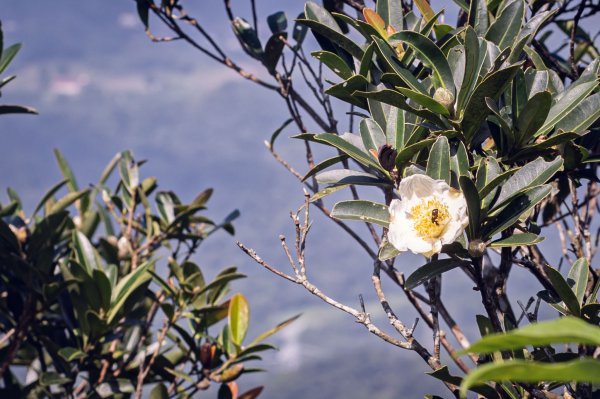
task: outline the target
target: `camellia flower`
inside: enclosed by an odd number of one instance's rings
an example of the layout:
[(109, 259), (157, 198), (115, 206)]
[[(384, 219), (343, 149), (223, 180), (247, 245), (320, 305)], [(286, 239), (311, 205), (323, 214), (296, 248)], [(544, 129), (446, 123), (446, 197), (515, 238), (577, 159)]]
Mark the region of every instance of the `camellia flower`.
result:
[(441, 251), (442, 245), (454, 242), (463, 232), (468, 223), (466, 200), (462, 192), (454, 189), (442, 180), (435, 180), (426, 175), (416, 174), (403, 179), (400, 183), (398, 191), (401, 199), (392, 201), (389, 208), (391, 217), (388, 234), (388, 241), (399, 251), (409, 251), (429, 257)]

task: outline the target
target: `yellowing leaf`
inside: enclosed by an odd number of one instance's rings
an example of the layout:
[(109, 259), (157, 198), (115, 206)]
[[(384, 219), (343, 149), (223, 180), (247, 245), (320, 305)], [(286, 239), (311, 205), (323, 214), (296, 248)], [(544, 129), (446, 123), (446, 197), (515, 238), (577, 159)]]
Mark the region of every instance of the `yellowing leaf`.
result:
[(379, 14), (373, 10), (365, 7), (363, 10), (363, 15), (367, 23), (376, 29), (377, 31), (382, 37), (387, 39), (388, 33), (385, 28), (385, 22)]
[(435, 14), (427, 0), (415, 0), (414, 2), (417, 7), (419, 11), (423, 16), (427, 22), (431, 20)]

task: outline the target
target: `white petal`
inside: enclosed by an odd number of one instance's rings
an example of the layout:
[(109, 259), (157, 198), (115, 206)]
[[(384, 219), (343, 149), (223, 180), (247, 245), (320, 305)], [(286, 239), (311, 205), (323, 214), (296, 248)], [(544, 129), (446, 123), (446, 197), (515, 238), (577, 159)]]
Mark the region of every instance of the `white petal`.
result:
[(416, 254), (426, 254), (431, 252), (435, 250), (433, 243), (429, 241), (424, 240), (417, 235), (413, 230), (411, 233), (407, 235), (406, 240), (407, 246), (409, 250)]
[(407, 217), (404, 201), (396, 200), (392, 200), (389, 210), (390, 212), (390, 222), (388, 234), (388, 240), (398, 251), (406, 251), (407, 249), (406, 238), (410, 236), (410, 223)]
[(427, 197), (433, 195), (435, 189), (436, 181), (427, 175), (420, 174), (416, 174), (405, 178), (400, 182), (398, 191), (399, 191), (401, 198), (410, 200), (414, 198), (414, 197), (421, 198)]
[(441, 244), (448, 244), (454, 242), (463, 232), (465, 227), (462, 223), (462, 221), (456, 221), (452, 220), (446, 227), (446, 229), (440, 238)]

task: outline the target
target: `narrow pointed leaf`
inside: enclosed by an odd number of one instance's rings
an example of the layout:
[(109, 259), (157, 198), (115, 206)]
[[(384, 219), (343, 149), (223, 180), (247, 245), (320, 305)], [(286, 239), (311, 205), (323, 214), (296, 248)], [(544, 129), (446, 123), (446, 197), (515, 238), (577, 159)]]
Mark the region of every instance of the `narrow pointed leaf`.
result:
[(448, 140), (444, 135), (437, 138), (430, 151), (426, 171), (427, 175), (436, 180), (445, 180), (449, 185), (451, 181), (450, 164), (450, 148)]
[(520, 234), (515, 234), (503, 239), (501, 239), (491, 242), (487, 247), (495, 248), (508, 247), (523, 246), (536, 244), (543, 241), (545, 238), (532, 233), (522, 233)]
[(584, 303), (583, 302), (588, 282), (589, 274), (589, 265), (586, 258), (581, 257), (572, 266), (568, 274), (567, 282), (571, 288), (575, 295), (580, 305)]
[(470, 265), (470, 262), (451, 259), (443, 259), (430, 262), (420, 267), (406, 279), (405, 286), (406, 289), (413, 289), (434, 277), (460, 266), (466, 266)]
[(383, 204), (364, 200), (351, 200), (349, 201), (342, 201), (335, 204), (331, 212), (331, 217), (343, 220), (355, 220), (378, 224), (384, 227), (388, 227), (390, 220), (390, 214), (387, 206)]

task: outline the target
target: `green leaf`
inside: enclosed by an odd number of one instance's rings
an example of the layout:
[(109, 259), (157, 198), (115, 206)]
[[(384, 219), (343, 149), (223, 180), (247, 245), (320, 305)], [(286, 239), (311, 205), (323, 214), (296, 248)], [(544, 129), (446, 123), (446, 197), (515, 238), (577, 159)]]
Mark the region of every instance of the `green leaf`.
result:
[(89, 189), (79, 191), (67, 193), (64, 197), (54, 203), (50, 208), (47, 213), (50, 214), (56, 213), (64, 210), (73, 204), (80, 200), (87, 199), (90, 193)]
[(136, 269), (125, 276), (120, 280), (112, 291), (111, 300), (111, 307), (107, 314), (107, 324), (111, 324), (119, 314), (126, 301), (135, 290), (153, 277), (148, 273), (148, 269), (152, 268), (155, 262), (148, 262), (141, 265)]
[(59, 385), (66, 384), (72, 381), (71, 379), (60, 374), (53, 372), (45, 372), (40, 374), (39, 381), (40, 385), (44, 386)]
[(486, 0), (472, 0), (469, 5), (468, 22), (469, 26), (473, 28), (477, 35), (482, 37), (488, 29), (489, 23), (487, 4)]
[(593, 69), (593, 67), (598, 65), (598, 60), (588, 67), (589, 73), (585, 73), (565, 91), (557, 102), (553, 104), (543, 125), (536, 134), (536, 136), (547, 134), (549, 132), (560, 122), (569, 115), (570, 112), (578, 107), (590, 93), (598, 87), (598, 82), (591, 77)]
[(167, 399), (170, 397), (168, 391), (166, 387), (163, 383), (157, 383), (159, 384), (155, 385), (151, 392), (150, 391), (149, 399)]
[(469, 223), (467, 233), (468, 231), (468, 238), (472, 240), (473, 239), (479, 238), (481, 222), (481, 201), (475, 185), (471, 179), (467, 176), (459, 176), (459, 183), (466, 200), (468, 213)]
[(62, 188), (67, 182), (67, 180), (62, 180), (62, 181), (58, 183), (49, 190), (42, 198), (39, 202), (34, 211), (32, 215), (33, 218), (36, 215), (38, 211), (42, 209), (48, 200), (53, 197), (55, 193)]
[(152, 0), (136, 0), (136, 7), (138, 15), (140, 19), (146, 30), (148, 30), (149, 26), (149, 10), (151, 3), (152, 5)]
[(314, 140), (330, 145), (337, 148), (361, 164), (371, 167), (384, 173), (387, 172), (378, 164), (379, 163), (368, 154), (337, 135), (329, 133), (324, 133), (322, 134), (318, 134), (314, 136)]
[(248, 346), (250, 347), (259, 343), (263, 341), (289, 325), (299, 318), (302, 314), (298, 314), (280, 323), (275, 327), (267, 331), (262, 333), (251, 342)]
[(379, 248), (378, 255), (378, 259), (381, 261), (385, 261), (393, 258), (399, 255), (401, 252), (396, 249), (392, 244), (388, 242), (387, 238), (384, 238)]
[(453, 75), (447, 60), (439, 47), (427, 37), (419, 33), (411, 31), (401, 31), (394, 34), (394, 38), (404, 41), (414, 49), (418, 53), (423, 64), (432, 69), (437, 87), (442, 87), (448, 90), (455, 96), (455, 89)]
[(503, 381), (532, 382), (548, 381), (567, 382), (575, 381), (578, 382), (589, 382), (596, 383), (600, 382), (600, 361), (592, 358), (585, 358), (566, 362), (548, 364), (550, 363), (533, 362), (521, 360), (510, 360), (500, 363), (495, 363), (483, 365), (473, 370), (466, 376), (461, 385), (460, 390), (461, 398), (466, 398), (467, 390), (473, 386), (488, 381)]
[(491, 242), (487, 247), (496, 248), (507, 247), (524, 246), (536, 244), (543, 241), (545, 238), (532, 233), (522, 233), (520, 234), (515, 234), (503, 239), (501, 239)]
[(583, 305), (589, 276), (589, 266), (588, 262), (586, 258), (583, 257), (574, 262), (568, 274), (567, 282), (571, 288), (575, 295), (580, 305)]
[(310, 170), (306, 174), (301, 181), (304, 182), (304, 181), (325, 169), (347, 159), (349, 157), (346, 155), (339, 155), (325, 160), (316, 165)]
[(525, 10), (525, 2), (521, 0), (514, 0), (503, 8), (501, 13), (487, 31), (485, 38), (495, 43), (502, 50), (511, 46), (512, 46), (520, 31), (523, 21)]
[(403, 95), (396, 91), (388, 89), (368, 92), (360, 91), (355, 91), (353, 95), (361, 97), (370, 98), (399, 108), (430, 121), (438, 126), (442, 127), (447, 126), (438, 115), (428, 110), (415, 108), (411, 105), (409, 105), (406, 99)]
[(0, 58), (0, 74), (4, 72), (8, 66), (12, 61), (19, 51), (21, 47), (21, 43), (17, 43), (10, 46), (2, 51)]
[(75, 230), (72, 234), (72, 242), (75, 253), (76, 260), (84, 267), (88, 275), (91, 277), (93, 270), (100, 268), (101, 262), (98, 254), (86, 236), (82, 233)]
[(242, 294), (238, 293), (231, 298), (229, 305), (228, 316), (229, 320), (228, 323), (231, 339), (237, 346), (241, 346), (246, 335), (247, 334), (249, 318), (249, 307), (246, 299)]
[(377, 153), (381, 147), (386, 144), (386, 138), (382, 128), (374, 119), (366, 118), (361, 121), (359, 127), (360, 132), (364, 146), (368, 150), (375, 150)]
[(121, 396), (116, 394), (128, 393), (130, 394), (135, 392), (135, 388), (129, 379), (120, 378), (115, 380), (110, 380), (99, 385), (96, 389), (96, 393), (102, 398), (113, 398), (116, 396)]
[(386, 142), (397, 150), (401, 150), (404, 146), (406, 140), (405, 118), (404, 111), (396, 107), (391, 106), (388, 113), (387, 117), (386, 136)]
[(292, 37), (296, 42), (296, 47), (301, 47), (302, 44), (306, 36), (308, 29), (308, 27), (303, 25), (303, 24), (297, 21), (301, 20), (305, 20), (305, 16), (304, 12), (303, 12), (298, 15), (298, 16), (294, 25), (293, 33)]
[(391, 26), (398, 30), (403, 29), (403, 13), (402, 6), (401, 2), (393, 0), (379, 0), (376, 4), (376, 12), (381, 16), (384, 21), (386, 26)]
[(107, 310), (110, 308), (112, 287), (109, 279), (103, 271), (99, 269), (94, 269), (92, 273), (92, 277), (95, 284), (98, 292), (100, 296), (101, 305), (103, 309)]
[(244, 51), (250, 56), (262, 62), (264, 54), (261, 43), (256, 31), (254, 29), (244, 18), (236, 17), (231, 21), (233, 30)]
[(413, 289), (434, 277), (460, 266), (466, 266), (470, 265), (470, 262), (451, 259), (443, 259), (430, 262), (420, 267), (407, 278), (405, 282), (405, 289)]
[(580, 302), (575, 294), (567, 282), (559, 271), (546, 264), (544, 269), (553, 287), (572, 315), (576, 316), (580, 316)]
[(344, 169), (338, 169), (336, 170), (326, 171), (319, 174), (316, 178), (318, 182), (324, 184), (347, 185), (351, 184), (353, 185), (386, 186), (391, 186), (392, 184), (390, 181), (381, 179), (374, 175), (363, 172)]
[(535, 94), (529, 99), (520, 113), (516, 125), (520, 135), (518, 142), (521, 144), (526, 144), (537, 132), (541, 127), (546, 119), (552, 103), (552, 95), (547, 91), (543, 91)]
[[(388, 70), (396, 74), (401, 81), (409, 88), (426, 96), (428, 93), (423, 84), (418, 81), (411, 72), (402, 65), (397, 59), (395, 50), (390, 47), (390, 44), (376, 37), (372, 37), (376, 46), (376, 50), (388, 68)], [(390, 40), (394, 40), (396, 33), (390, 37)]]
[(483, 238), (487, 239), (516, 223), (522, 215), (526, 213), (547, 196), (551, 190), (551, 185), (547, 184), (527, 189), (510, 200), (509, 204), (484, 226), (483, 231)]
[(285, 46), (285, 41), (287, 38), (287, 33), (281, 32), (272, 35), (268, 40), (265, 46), (264, 54), (263, 59), (263, 64), (267, 69), (270, 73), (274, 73)]
[(58, 353), (59, 355), (68, 362), (84, 358), (87, 355), (80, 350), (76, 348), (70, 347), (64, 347), (60, 349), (59, 348)]
[(3, 114), (38, 114), (38, 112), (34, 109), (29, 107), (18, 105), (0, 105), (0, 115)]
[[(485, 45), (485, 41), (480, 45), (476, 32), (470, 27), (465, 30), (465, 38), (464, 42), (465, 58), (464, 74), (456, 103), (456, 109), (458, 114), (460, 115), (471, 96), (473, 90), (479, 78), (479, 74), (483, 65), (483, 57), (480, 56), (480, 46)], [(476, 0), (480, 2), (485, 2), (485, 0)], [(477, 2), (473, 0), (472, 3)]]
[(273, 34), (282, 32), (286, 32), (288, 24), (287, 19), (285, 12), (279, 11), (272, 14), (267, 17), (267, 22), (270, 29)]
[(469, 169), (470, 167), (468, 156), (465, 146), (462, 142), (458, 142), (458, 145), (454, 146), (451, 150), (451, 160), (450, 158), (451, 166), (451, 170), (455, 175), (457, 179), (461, 176), (465, 176), (469, 177), (470, 175)]
[(340, 190), (344, 188), (349, 187), (349, 185), (334, 185), (336, 186), (329, 187), (319, 191), (311, 196), (310, 200), (308, 201), (313, 202), (318, 201), (322, 199), (324, 197)]
[(473, 93), (469, 99), (465, 108), (461, 123), (463, 131), (467, 140), (471, 141), (475, 134), (490, 112), (485, 101), (487, 97), (497, 100), (500, 95), (512, 80), (515, 75), (520, 68), (523, 62), (516, 64), (492, 73), (485, 78), (481, 83), (477, 85)]
[(269, 146), (269, 149), (272, 149), (275, 141), (280, 134), (288, 125), (294, 121), (292, 118), (290, 118), (284, 122), (272, 135), (270, 141), (268, 142)]
[(556, 124), (556, 129), (561, 129), (565, 131), (570, 131), (579, 133), (584, 131), (597, 121), (600, 117), (600, 93), (596, 93), (583, 100), (577, 107), (572, 110)]
[(400, 151), (399, 151), (395, 162), (398, 167), (402, 167), (402, 165), (410, 160), (422, 150), (422, 149), (427, 148), (435, 142), (435, 139), (434, 138), (423, 140), (411, 145), (406, 146)]
[(331, 52), (327, 51), (315, 51), (310, 54), (331, 69), (334, 73), (340, 77), (345, 80), (349, 79), (353, 74), (352, 70), (340, 56)]
[(426, 169), (426, 174), (436, 180), (444, 180), (449, 184), (451, 183), (450, 162), (450, 148), (448, 140), (445, 136), (439, 136), (433, 145), (430, 151)]
[(409, 89), (400, 87), (396, 89), (404, 95), (412, 100), (416, 103), (426, 108), (432, 112), (438, 114), (448, 117), (450, 116), (450, 114), (446, 107), (431, 97)]
[(553, 344), (584, 344), (597, 346), (600, 345), (600, 327), (592, 325), (576, 317), (567, 316), (549, 321), (540, 322), (528, 325), (524, 327), (512, 330), (506, 333), (496, 333), (487, 335), (460, 353), (478, 353), (482, 354), (508, 350), (517, 350), (528, 346), (541, 347)]
[(494, 207), (497, 209), (518, 194), (529, 188), (546, 183), (556, 172), (562, 169), (563, 163), (563, 159), (559, 157), (547, 163), (543, 158), (539, 157), (533, 161), (526, 164), (512, 175), (502, 186)]
[(344, 220), (357, 220), (380, 225), (384, 227), (388, 227), (390, 220), (390, 216), (388, 208), (386, 205), (374, 202), (363, 200), (350, 200), (348, 201), (342, 201), (335, 204), (331, 212), (331, 217), (334, 218)]
[[(55, 157), (59, 165), (60, 170), (64, 177), (67, 181), (67, 185), (68, 189), (72, 192), (79, 191), (79, 187), (77, 183), (74, 175), (71, 168), (62, 154), (58, 149), (54, 149)], [(82, 214), (86, 212), (89, 208), (90, 203), (88, 199), (83, 198), (79, 206), (80, 210)]]

